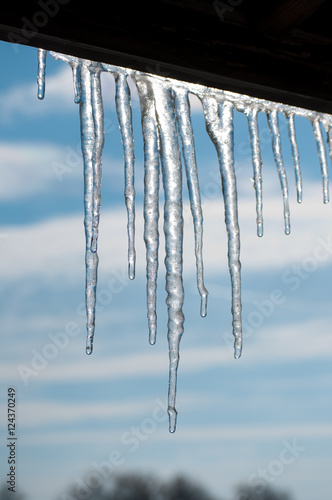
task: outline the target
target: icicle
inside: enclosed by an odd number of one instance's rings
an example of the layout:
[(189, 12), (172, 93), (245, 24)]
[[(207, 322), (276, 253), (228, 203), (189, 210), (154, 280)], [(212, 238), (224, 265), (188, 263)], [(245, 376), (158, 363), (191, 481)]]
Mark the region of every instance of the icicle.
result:
[(280, 134), (278, 122), (278, 111), (274, 109), (267, 112), (268, 121), (271, 134), (273, 154), (278, 173), (283, 197), (284, 213), (285, 234), (287, 235), (290, 234), (290, 215), (288, 193), (288, 189), (286, 173), (282, 158), (281, 145)]
[(183, 224), (182, 205), (182, 172), (180, 151), (177, 134), (174, 107), (170, 88), (164, 84), (155, 82), (151, 80), (154, 91), (160, 138), (161, 160), (163, 176), (163, 183), (165, 196), (164, 215), (164, 224), (166, 255), (165, 259), (166, 271), (166, 283), (168, 314), (168, 332), (169, 354), (169, 384), (168, 401), (169, 429), (172, 434), (176, 428), (177, 412), (175, 408), (177, 373), (179, 358), (179, 345), (183, 332), (184, 317), (182, 309), (184, 296), (182, 277)]
[(91, 252), (97, 252), (98, 231), (100, 217), (101, 199), (101, 187), (102, 165), (102, 154), (104, 143), (104, 117), (100, 76), (101, 69), (97, 66), (90, 66), (91, 96), (94, 125), (95, 141), (93, 151), (93, 176), (94, 180), (93, 193), (93, 212), (92, 229)]
[(95, 322), (95, 315), (96, 293), (98, 261), (97, 248), (97, 244), (100, 202), (101, 162), (101, 157), (104, 137), (103, 120), (103, 110), (100, 85), (100, 72), (98, 67), (89, 67), (89, 63), (84, 63), (81, 68), (81, 88), (82, 92), (81, 97), (80, 110), (82, 145), (82, 149), (84, 164), (84, 184), (85, 188), (84, 193), (85, 215), (84, 221), (86, 238), (86, 299), (87, 321), (87, 339), (86, 350), (87, 354), (91, 354), (93, 349), (93, 342)]
[(81, 88), (80, 79), (81, 63), (79, 60), (75, 60), (70, 64), (72, 69), (73, 74), (74, 94), (74, 102), (76, 103), (80, 103), (81, 99)]
[[(74, 103), (81, 103), (81, 69), (83, 62), (86, 64), (99, 64), (97, 63), (93, 63), (90, 61), (82, 59), (72, 56), (61, 54), (51, 51), (50, 54), (57, 60), (61, 60), (66, 62), (71, 67), (73, 76), (74, 96)], [(103, 68), (99, 65), (100, 69)]]
[(287, 124), (288, 126), (288, 131), (291, 147), (293, 164), (294, 168), (296, 185), (297, 197), (297, 202), (300, 203), (302, 202), (302, 181), (300, 165), (298, 147), (296, 138), (294, 118), (294, 113), (286, 113)]
[(324, 128), (326, 128), (327, 138), (327, 142), (329, 150), (329, 154), (331, 162), (332, 164), (332, 125), (328, 125)]
[[(219, 90), (150, 75), (127, 69), (51, 52), (52, 56), (68, 63), (73, 71), (75, 102), (80, 102), (81, 135), (84, 166), (84, 192), (86, 251), (87, 354), (91, 354), (93, 348), (98, 260), (97, 246), (100, 211), (101, 161), (104, 138), (103, 111), (100, 78), (101, 71), (108, 71), (115, 75), (116, 87), (116, 104), (125, 158), (125, 194), (128, 217), (128, 237), (129, 277), (134, 279), (135, 269), (134, 225), (135, 221), (134, 158), (134, 146), (129, 88), (126, 80), (127, 74), (135, 79), (140, 95), (144, 144), (144, 238), (146, 246), (147, 270), (147, 303), (150, 344), (156, 343), (156, 297), (159, 238), (158, 226), (159, 214), (159, 155), (161, 162), (165, 197), (164, 216), (166, 284), (168, 316), (169, 372), (168, 407), (170, 433), (175, 431), (177, 415), (175, 407), (179, 347), (184, 325), (183, 305), (184, 297), (182, 277), (183, 257), (182, 171), (178, 132), (181, 138), (195, 232), (195, 247), (198, 289), (201, 295), (201, 314), (205, 316), (207, 295), (203, 280), (202, 243), (202, 214), (188, 92), (196, 94), (202, 101), (207, 131), (217, 151), (225, 206), (225, 220), (228, 238), (228, 264), (231, 278), (234, 349), (235, 358), (240, 357), (242, 348), (240, 241), (238, 218), (236, 182), (234, 168), (233, 133), (233, 107), (247, 115), (251, 145), (256, 196), (257, 235), (263, 235), (262, 196), (262, 166), (257, 119), (259, 110), (267, 113), (272, 141), (272, 147), (283, 197), (285, 232), (290, 233), (290, 220), (287, 179), (282, 157), (277, 111), (284, 113), (287, 118), (296, 182), (298, 203), (302, 198), (302, 189), (298, 150), (295, 134), (294, 116), (307, 117), (312, 123), (320, 159), (323, 181), (324, 202), (328, 202), (328, 182), (326, 154), (321, 132), (321, 123), (326, 130), (330, 155), (332, 161), (332, 119), (329, 115)], [(38, 53), (38, 98), (44, 98), (46, 51), (40, 49)]]
[(37, 76), (38, 91), (37, 95), (40, 100), (44, 99), (45, 93), (45, 84), (46, 66), (47, 50), (42, 49), (38, 49), (38, 78)]
[(127, 209), (128, 219), (127, 227), (128, 235), (128, 275), (131, 280), (135, 278), (135, 262), (136, 258), (135, 247), (135, 199), (134, 176), (134, 143), (132, 125), (130, 93), (125, 74), (119, 73), (116, 77), (116, 107), (123, 144), (125, 165), (125, 201)]
[(257, 234), (259, 237), (263, 237), (263, 216), (262, 209), (263, 211), (262, 194), (262, 177), (261, 173), (262, 167), (262, 163), (260, 145), (257, 117), (259, 110), (257, 107), (249, 107), (246, 111), (248, 122), (252, 155), (252, 159), (254, 178), (254, 185), (256, 196), (256, 212)]
[(149, 334), (149, 341), (151, 345), (155, 344), (157, 329), (156, 299), (158, 268), (159, 232), (158, 228), (159, 214), (159, 156), (158, 145), (159, 141), (156, 117), (156, 113), (153, 93), (149, 82), (137, 75), (135, 79), (140, 98), (142, 121), (142, 127), (144, 146), (144, 239), (146, 247), (146, 266), (147, 284), (147, 311)]
[(224, 200), (225, 212), (225, 219), (228, 236), (228, 263), (231, 277), (232, 295), (233, 334), (235, 338), (234, 347), (234, 355), (236, 359), (240, 357), (242, 348), (241, 293), (241, 278), (240, 273), (241, 269), (240, 258), (240, 240), (238, 218), (236, 180), (234, 169), (233, 146), (233, 107), (232, 103), (225, 101), (220, 108), (220, 117), (219, 114), (219, 106), (217, 101), (214, 97), (207, 94), (201, 97), (206, 124), (207, 131), (217, 151), (219, 162)]
[(328, 125), (330, 126), (327, 126), (327, 141), (329, 149), (329, 153), (331, 161), (332, 164), (332, 125)]
[(323, 201), (325, 204), (329, 202), (329, 184), (327, 164), (326, 152), (321, 130), (320, 123), (319, 119), (317, 117), (312, 123), (313, 130), (316, 142), (319, 159), (321, 168), (323, 187)]
[(182, 148), (186, 172), (190, 201), (191, 210), (194, 223), (195, 241), (195, 249), (197, 276), (197, 285), (201, 298), (201, 308), (200, 312), (202, 317), (206, 317), (208, 292), (204, 286), (203, 269), (202, 246), (203, 219), (200, 195), (193, 133), (190, 115), (190, 107), (187, 89), (175, 88), (173, 92), (174, 96), (176, 116), (182, 143)]

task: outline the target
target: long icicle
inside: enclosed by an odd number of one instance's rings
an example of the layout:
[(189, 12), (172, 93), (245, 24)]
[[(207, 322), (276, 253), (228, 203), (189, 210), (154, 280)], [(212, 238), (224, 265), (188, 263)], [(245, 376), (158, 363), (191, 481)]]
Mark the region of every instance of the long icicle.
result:
[(91, 66), (90, 69), (91, 96), (94, 126), (95, 139), (93, 151), (93, 175), (94, 179), (93, 190), (93, 208), (92, 231), (91, 252), (97, 252), (98, 233), (100, 216), (101, 202), (101, 187), (102, 165), (102, 154), (104, 143), (104, 115), (102, 97), (100, 76), (101, 68), (97, 63), (96, 66)]
[(257, 117), (259, 110), (257, 107), (249, 107), (246, 111), (248, 122), (249, 131), (252, 156), (252, 160), (254, 179), (254, 185), (256, 196), (256, 213), (257, 235), (262, 238), (263, 234), (263, 213), (262, 190), (262, 163), (260, 145), (258, 126)]
[[(101, 99), (95, 95), (97, 91), (97, 86), (91, 83), (95, 77), (90, 72), (89, 63), (87, 62), (81, 66), (81, 95), (80, 110), (81, 132), (81, 142), (84, 165), (84, 196), (85, 216), (84, 220), (86, 240), (86, 300), (87, 322), (87, 335), (86, 350), (87, 354), (91, 354), (93, 349), (93, 343), (95, 323), (96, 290), (97, 280), (98, 256), (96, 251), (92, 251), (94, 208), (94, 203), (95, 195), (94, 190), (96, 186), (94, 177), (96, 169), (94, 165), (96, 158), (96, 127), (93, 114), (97, 111), (93, 109), (97, 102), (101, 103)], [(98, 149), (100, 150), (100, 139), (98, 139), (99, 143)]]
[(294, 169), (296, 186), (297, 196), (297, 202), (300, 203), (302, 202), (302, 179), (300, 166), (299, 153), (298, 146), (296, 138), (294, 115), (293, 113), (287, 113), (286, 116), (288, 128), (288, 132), (291, 146), (292, 158)]
[(37, 84), (38, 86), (37, 95), (40, 100), (44, 99), (45, 93), (45, 84), (46, 66), (47, 50), (43, 49), (38, 49), (38, 69)]
[(134, 164), (135, 160), (134, 153), (134, 144), (132, 124), (131, 107), (130, 92), (125, 73), (120, 73), (115, 76), (116, 88), (116, 106), (123, 145), (125, 166), (125, 201), (127, 209), (127, 214), (128, 220), (127, 224), (128, 238), (128, 275), (131, 280), (135, 278), (135, 263), (136, 259), (135, 244), (135, 201), (134, 172)]
[(274, 109), (267, 113), (269, 127), (270, 129), (272, 144), (273, 155), (278, 173), (283, 197), (285, 234), (287, 235), (290, 234), (290, 213), (289, 204), (288, 189), (287, 178), (285, 169), (282, 157), (281, 147), (281, 143), (279, 127), (278, 122), (278, 111)]
[(327, 138), (327, 142), (329, 150), (329, 154), (331, 162), (332, 164), (332, 126), (331, 124), (326, 127)]
[(158, 269), (159, 231), (158, 229), (159, 215), (159, 153), (158, 146), (159, 142), (154, 97), (152, 92), (150, 83), (138, 75), (135, 79), (139, 94), (141, 106), (142, 128), (144, 143), (144, 239), (146, 247), (147, 305), (147, 313), (149, 333), (149, 341), (152, 346), (156, 341), (157, 327), (156, 300)]
[(327, 146), (328, 146), (329, 153), (331, 164), (332, 162), (332, 125), (330, 124), (325, 124), (324, 126), (326, 133)]
[(319, 119), (317, 117), (312, 123), (313, 130), (315, 139), (316, 140), (317, 150), (319, 158), (321, 169), (323, 188), (323, 201), (325, 204), (329, 202), (329, 182), (327, 165), (327, 161), (325, 147), (320, 125)]
[(229, 102), (225, 102), (219, 107), (218, 101), (214, 97), (209, 95), (201, 96), (207, 131), (217, 151), (223, 190), (225, 213), (225, 220), (228, 237), (228, 262), (231, 280), (232, 290), (232, 305), (234, 345), (234, 356), (236, 359), (240, 357), (242, 348), (241, 293), (240, 237), (238, 219), (237, 196), (236, 180), (234, 168), (233, 133), (233, 105)]
[(182, 190), (182, 171), (180, 151), (177, 134), (174, 106), (170, 87), (165, 83), (152, 82), (154, 92), (160, 138), (161, 161), (162, 167), (165, 198), (164, 211), (164, 224), (166, 255), (165, 259), (166, 273), (166, 283), (168, 314), (169, 373), (168, 409), (169, 419), (169, 429), (172, 434), (176, 428), (177, 412), (175, 408), (177, 376), (177, 372), (179, 360), (179, 345), (183, 333), (184, 317), (182, 309), (184, 298), (184, 294), (182, 278), (183, 258), (183, 223)]
[(203, 244), (202, 240), (203, 230), (203, 218), (200, 194), (198, 177), (195, 150), (194, 138), (190, 115), (190, 107), (187, 89), (175, 88), (173, 92), (174, 98), (176, 115), (182, 144), (182, 149), (186, 172), (190, 203), (191, 210), (194, 224), (195, 242), (196, 271), (197, 275), (197, 285), (201, 298), (201, 306), (200, 313), (202, 317), (205, 317), (207, 312), (207, 302), (208, 292), (204, 284), (203, 265), (202, 248)]

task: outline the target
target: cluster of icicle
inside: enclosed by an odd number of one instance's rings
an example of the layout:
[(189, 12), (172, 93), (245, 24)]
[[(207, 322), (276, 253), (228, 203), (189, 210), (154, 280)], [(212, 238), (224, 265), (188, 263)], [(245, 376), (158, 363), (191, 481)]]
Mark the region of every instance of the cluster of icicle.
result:
[[(140, 99), (144, 150), (144, 238), (146, 246), (147, 276), (147, 309), (150, 344), (156, 342), (156, 287), (158, 268), (159, 179), (161, 170), (164, 193), (164, 215), (166, 283), (168, 314), (169, 374), (168, 408), (170, 433), (175, 431), (177, 414), (175, 406), (177, 371), (179, 360), (179, 344), (183, 332), (184, 318), (182, 309), (184, 298), (182, 275), (183, 220), (182, 207), (182, 167), (180, 147), (181, 143), (194, 227), (198, 290), (201, 297), (201, 316), (206, 316), (208, 293), (204, 285), (203, 273), (202, 240), (203, 221), (188, 93), (196, 94), (202, 103), (207, 132), (216, 149), (219, 161), (228, 239), (228, 259), (232, 291), (232, 309), (235, 358), (239, 358), (242, 350), (240, 258), (240, 240), (238, 218), (236, 179), (234, 170), (233, 123), (234, 109), (247, 115), (251, 143), (254, 185), (256, 196), (257, 234), (263, 236), (262, 165), (257, 117), (260, 111), (266, 113), (271, 133), (272, 147), (280, 182), (283, 200), (285, 233), (290, 234), (290, 217), (287, 179), (282, 157), (278, 118), (279, 111), (286, 115), (294, 167), (298, 202), (302, 202), (302, 187), (298, 148), (295, 134), (294, 115), (303, 116), (311, 121), (319, 155), (323, 182), (323, 202), (329, 202), (327, 162), (321, 124), (326, 131), (330, 155), (332, 143), (332, 116), (220, 90), (183, 82), (137, 71), (51, 52), (52, 56), (69, 64), (73, 73), (75, 102), (80, 104), (81, 139), (84, 164), (84, 190), (86, 253), (86, 270), (87, 354), (92, 354), (94, 333), (98, 258), (97, 247), (101, 200), (100, 192), (101, 184), (102, 154), (104, 139), (103, 108), (100, 74), (108, 71), (115, 79), (115, 100), (124, 153), (125, 200), (128, 216), (128, 267), (130, 280), (135, 277), (135, 218), (134, 147), (130, 93), (127, 80), (128, 75), (135, 82)], [(43, 99), (45, 92), (46, 50), (38, 49), (38, 98)]]

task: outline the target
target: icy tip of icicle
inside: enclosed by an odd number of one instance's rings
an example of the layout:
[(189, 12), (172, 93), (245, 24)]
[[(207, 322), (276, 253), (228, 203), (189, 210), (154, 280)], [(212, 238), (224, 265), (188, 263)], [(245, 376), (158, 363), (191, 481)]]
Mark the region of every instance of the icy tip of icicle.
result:
[(128, 266), (128, 276), (130, 280), (134, 280), (135, 278), (135, 262), (133, 261), (129, 261)]
[(299, 190), (297, 192), (297, 201), (299, 204), (302, 203), (302, 192), (303, 191)]
[(91, 338), (87, 338), (86, 345), (86, 353), (87, 355), (91, 355), (93, 351), (93, 340)]
[(174, 433), (176, 429), (177, 417), (177, 412), (175, 408), (170, 406), (168, 407), (169, 423), (169, 431), (170, 433)]
[(208, 295), (207, 293), (203, 293), (201, 297), (201, 303), (200, 314), (202, 318), (206, 317), (207, 313), (207, 303)]
[(38, 99), (43, 100), (45, 95), (45, 83), (46, 63), (47, 51), (43, 49), (38, 49), (38, 75), (37, 80), (38, 88), (37, 95)]
[(285, 217), (285, 231), (284, 231), (286, 235), (289, 235), (291, 231), (290, 228), (290, 218), (287, 214)]
[(38, 89), (37, 96), (39, 100), (43, 100), (45, 96), (45, 84), (40, 84), (39, 86), (38, 84)]
[(263, 235), (263, 223), (258, 223), (257, 226), (257, 235), (258, 237), (262, 237)]
[(329, 197), (329, 195), (328, 188), (326, 189), (324, 189), (323, 196), (323, 200), (324, 204), (328, 204), (330, 200)]
[(151, 345), (155, 345), (156, 341), (156, 336), (157, 332), (156, 330), (156, 326), (151, 326), (149, 332), (149, 344)]

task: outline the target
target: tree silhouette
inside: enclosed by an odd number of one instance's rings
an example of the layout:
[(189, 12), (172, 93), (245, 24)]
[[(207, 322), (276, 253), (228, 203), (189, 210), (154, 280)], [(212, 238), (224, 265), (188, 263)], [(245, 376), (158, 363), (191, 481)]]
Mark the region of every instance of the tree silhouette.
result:
[(112, 482), (113, 483), (111, 488), (102, 500), (159, 500), (159, 485), (155, 478), (151, 476), (134, 474), (125, 474), (116, 476)]
[(20, 492), (15, 491), (15, 493), (8, 491), (8, 487), (7, 484), (4, 484), (0, 489), (0, 500), (13, 500), (14, 497), (15, 499), (16, 500), (23, 500), (27, 497), (25, 495), (20, 493)]
[(162, 500), (213, 500), (213, 498), (206, 489), (187, 478), (180, 476), (174, 479), (170, 482), (162, 485), (161, 490), (162, 496)]
[[(201, 486), (184, 477), (180, 476), (163, 483), (153, 476), (149, 475), (131, 473), (113, 476), (109, 479), (104, 481), (103, 484), (96, 486), (89, 496), (89, 500), (214, 500), (207, 490)], [(75, 492), (75, 488), (71, 488), (68, 499), (73, 500), (81, 500), (80, 495)]]
[(246, 485), (241, 485), (237, 490), (237, 494), (234, 500), (292, 500), (289, 494), (285, 492), (279, 492), (267, 486), (263, 489), (261, 485), (258, 487)]
[[(219, 496), (217, 498), (211, 495), (208, 490), (191, 479), (180, 475), (168, 481), (162, 482), (152, 475), (135, 473), (128, 473), (110, 476), (94, 487), (85, 490), (84, 500), (222, 500)], [(261, 483), (259, 486), (240, 485), (237, 489), (233, 500), (292, 500), (290, 495), (286, 492), (275, 490), (268, 486), (264, 487)], [(67, 494), (61, 497), (70, 500), (82, 500), (82, 490), (78, 491), (73, 485)], [(13, 493), (8, 491), (7, 484), (3, 484), (0, 488), (0, 500), (13, 500)], [(20, 492), (15, 492), (15, 500), (26, 500), (27, 496)]]

